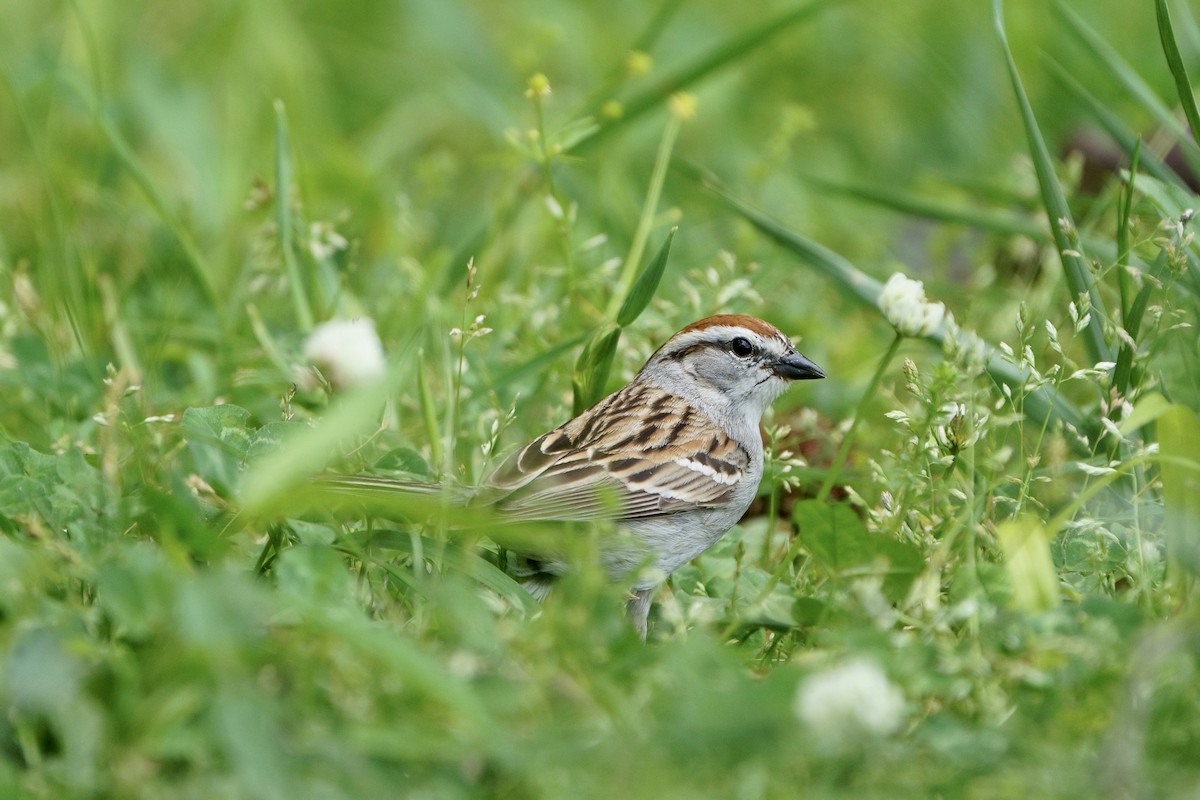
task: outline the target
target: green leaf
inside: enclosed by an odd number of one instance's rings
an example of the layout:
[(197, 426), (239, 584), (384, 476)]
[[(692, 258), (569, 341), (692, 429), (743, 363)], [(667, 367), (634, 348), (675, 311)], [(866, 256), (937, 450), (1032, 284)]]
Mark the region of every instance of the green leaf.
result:
[(671, 230), (657, 254), (639, 275), (625, 298), (616, 318), (616, 324), (621, 327), (629, 326), (649, 304), (659, 284), (664, 273), (673, 238), (678, 228), (674, 226)]
[(578, 414), (591, 406), (603, 396), (621, 331), (620, 327), (609, 323), (596, 331), (580, 355), (573, 374), (574, 399), (574, 413)]
[(1126, 436), (1144, 426), (1155, 421), (1174, 407), (1161, 393), (1151, 392), (1139, 398), (1131, 414), (1119, 424), (1118, 428), (1122, 436)]
[(221, 494), (228, 495), (237, 484), (238, 476), (253, 437), (249, 424), (251, 416), (249, 411), (239, 406), (227, 405), (186, 409), (181, 422), (182, 431), (195, 464), (197, 473), (210, 485)]
[(428, 479), (433, 479), (435, 475), (433, 470), (421, 454), (412, 448), (400, 447), (388, 451), (374, 463), (372, 472), (397, 472)]
[(285, 549), (279, 556), (272, 568), (280, 590), (291, 593), (304, 598), (305, 602), (314, 602), (331, 607), (343, 606), (349, 608), (354, 606), (354, 583), (344, 557), (336, 548), (323, 544), (302, 544)]
[(911, 544), (872, 533), (851, 507), (845, 504), (832, 504), (815, 500), (803, 500), (794, 507), (793, 514), (799, 537), (814, 559), (827, 572), (836, 577), (861, 577), (883, 574), (883, 592), (893, 601), (901, 601), (924, 565), (923, 555)]
[(1045, 611), (1057, 606), (1060, 601), (1060, 594), (1057, 574), (1051, 557), (1049, 536), (1044, 525), (1031, 516), (1001, 524), (997, 530), (997, 535), (1005, 560), (1005, 565), (1013, 591), (1010, 602), (1015, 609), (1033, 613)]
[(1200, 419), (1194, 411), (1181, 405), (1174, 405), (1159, 416), (1156, 424), (1160, 449), (1168, 565), (1176, 573), (1187, 573), (1194, 577), (1200, 576), (1200, 448)]

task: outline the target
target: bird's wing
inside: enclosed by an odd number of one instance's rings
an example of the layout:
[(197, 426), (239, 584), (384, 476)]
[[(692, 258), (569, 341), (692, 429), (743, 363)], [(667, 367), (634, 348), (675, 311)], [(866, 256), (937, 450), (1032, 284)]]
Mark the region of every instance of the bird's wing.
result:
[(490, 499), (506, 514), (529, 520), (572, 519), (635, 519), (673, 513), (694, 508), (718, 506), (726, 502), (750, 468), (750, 454), (707, 417), (688, 406), (682, 399), (635, 382), (568, 423), (536, 439), (507, 460), (488, 480)]

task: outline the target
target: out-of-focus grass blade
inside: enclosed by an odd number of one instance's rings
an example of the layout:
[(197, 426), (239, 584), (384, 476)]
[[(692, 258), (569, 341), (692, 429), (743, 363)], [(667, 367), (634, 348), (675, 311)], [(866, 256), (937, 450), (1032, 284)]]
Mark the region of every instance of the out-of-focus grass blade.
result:
[(1200, 149), (1169, 107), (1160, 100), (1154, 91), (1136, 71), (1076, 13), (1061, 0), (1056, 0), (1054, 7), (1059, 16), (1065, 21), (1078, 42), (1095, 57), (1098, 62), (1106, 67), (1122, 86), (1136, 98), (1154, 117), (1159, 124), (1171, 132), (1178, 141), (1185, 156), (1194, 167), (1200, 166)]
[(694, 60), (662, 78), (653, 86), (636, 94), (622, 104), (622, 113), (619, 117), (601, 126), (589, 136), (577, 141), (571, 151), (576, 152), (623, 128), (650, 110), (664, 103), (670, 96), (691, 86), (707, 76), (752, 53), (757, 48), (801, 22), (806, 21), (833, 4), (833, 0), (818, 0), (785, 11), (758, 25), (740, 33), (702, 54)]
[(239, 494), (239, 506), (251, 517), (285, 512), (294, 501), (294, 490), (306, 480), (308, 475), (321, 469), (345, 441), (378, 423), (379, 414), (396, 380), (384, 380), (344, 395), (335, 402), (320, 424), (282, 442), (279, 448), (261, 460), (249, 466), (243, 477)]
[(637, 319), (647, 306), (655, 293), (665, 269), (669, 253), (677, 227), (673, 227), (657, 254), (638, 276), (625, 298), (616, 317), (616, 324), (621, 327), (627, 326)]
[(1003, 0), (993, 0), (994, 24), (1023, 121), (1044, 204), (1074, 303), (1086, 294), (1090, 305), (1090, 317), (1083, 337), (1093, 363), (1112, 360), (1111, 349), (1103, 336), (1103, 320), (1108, 317), (1076, 235), (1074, 242), (1071, 234), (1076, 228), (1064, 194), (1055, 174), (1050, 154), (1040, 130), (1008, 44), (1003, 19)]
[(1187, 74), (1176, 40), (1171, 20), (1169, 9), (1165, 0), (1156, 0), (1156, 15), (1160, 38), (1166, 60), (1174, 78), (1177, 92), (1194, 141), (1200, 141), (1196, 139), (1200, 134), (1200, 113), (1197, 108), (1190, 80)]
[(389, 396), (412, 381), (412, 376), (404, 355), (412, 346), (412, 339), (397, 349), (385, 378), (339, 395), (330, 406), (320, 424), (282, 442), (279, 448), (247, 467), (240, 483), (238, 495), (239, 505), (244, 514), (253, 517), (286, 512), (302, 493), (297, 487), (307, 486), (310, 475), (322, 469), (345, 442), (365, 430), (377, 426), (381, 409)]
[(682, 4), (684, 0), (663, 0), (641, 33), (635, 40), (629, 50), (622, 53), (622, 58), (610, 68), (608, 74), (588, 96), (581, 106), (578, 116), (590, 115), (593, 110), (600, 107), (612, 97), (627, 75), (628, 65), (626, 58), (629, 53), (638, 52), (649, 53), (674, 15)]
[(434, 470), (444, 470), (442, 438), (438, 421), (438, 406), (434, 401), (429, 381), (427, 377), (426, 362), (423, 351), (419, 351), (417, 361), (417, 375), (418, 397), (427, 439), (430, 444)]
[(578, 414), (587, 409), (602, 397), (614, 357), (621, 331), (619, 326), (610, 323), (597, 330), (577, 360), (573, 376), (574, 400), (574, 413)]
[[(1088, 109), (1095, 120), (1125, 153), (1130, 153), (1139, 148), (1140, 138), (1119, 116), (1102, 103), (1092, 94), (1064, 67), (1052, 58), (1046, 57), (1043, 61), (1053, 76), (1083, 105)], [(1139, 158), (1142, 169), (1160, 180), (1184, 186), (1182, 179), (1155, 154), (1143, 148)]]
[(282, 101), (277, 99), (274, 104), (276, 123), (276, 172), (275, 207), (280, 247), (286, 271), (298, 328), (305, 333), (311, 331), (314, 325), (314, 317), (294, 250), (293, 236), (294, 228), (291, 203), (292, 191), (292, 169), (286, 112)]
[[(692, 171), (693, 175), (726, 206), (744, 218), (762, 233), (833, 281), (841, 290), (878, 312), (878, 298), (882, 290), (881, 283), (860, 270), (839, 254), (788, 229), (735, 196), (713, 177)], [(1080, 411), (1052, 387), (1043, 385), (1026, 392), (1025, 385), (1031, 376), (1029, 372), (1006, 360), (998, 350), (987, 345), (986, 369), (989, 375), (999, 383), (1008, 385), (1017, 394), (1024, 393), (1024, 411), (1038, 423), (1058, 419), (1072, 426), (1090, 439), (1097, 433), (1098, 425), (1095, 421), (1086, 419)], [(943, 345), (947, 332), (943, 326), (926, 338)]]
[(1047, 231), (1037, 223), (1027, 218), (1010, 213), (970, 209), (927, 198), (923, 198), (879, 187), (857, 184), (841, 183), (810, 175), (801, 175), (802, 180), (824, 190), (848, 196), (915, 216), (956, 224), (960, 224), (1005, 235), (1024, 235), (1039, 241), (1047, 239)]
[(1051, 555), (1049, 537), (1042, 523), (1033, 517), (1026, 516), (1000, 525), (997, 530), (997, 537), (1004, 555), (1005, 565), (1013, 590), (1012, 605), (1018, 610), (1033, 613), (1046, 611), (1057, 606), (1060, 600), (1058, 578)]
[[(385, 549), (403, 553), (410, 556), (416, 555), (418, 550), (425, 553), (437, 553), (442, 564), (449, 569), (463, 574), (495, 592), (529, 617), (538, 612), (538, 603), (518, 582), (487, 560), (452, 542), (440, 541), (409, 532), (390, 530), (375, 530), (367, 533), (363, 545), (366, 550)], [(414, 545), (414, 537), (419, 540), (419, 547)]]
[[(95, 113), (100, 128), (108, 140), (116, 156), (146, 196), (159, 217), (171, 232), (180, 246), (194, 278), (213, 308), (219, 310), (220, 305), (211, 267), (186, 226), (169, 208), (165, 196), (159, 189), (121, 132), (101, 110), (97, 109)], [(80, 93), (86, 101), (91, 101), (81, 88)]]
[(1150, 392), (1138, 398), (1131, 413), (1117, 425), (1122, 436), (1128, 436), (1142, 427), (1158, 419), (1174, 407), (1160, 392)]
[(568, 338), (541, 352), (532, 358), (514, 366), (502, 369), (494, 374), (490, 383), (494, 390), (524, 379), (528, 376), (541, 374), (565, 354), (573, 350), (581, 344), (587, 337), (586, 332)]
[(1200, 576), (1200, 420), (1195, 411), (1179, 404), (1157, 418), (1157, 431), (1161, 457), (1161, 468), (1169, 569), (1174, 570), (1179, 578), (1185, 573), (1193, 578)]
[(836, 286), (867, 305), (877, 308), (878, 297), (882, 289), (882, 284), (859, 270), (837, 253), (784, 227), (735, 195), (710, 173), (689, 166), (681, 167), (681, 171), (700, 182), (703, 187), (721, 200), (725, 205), (739, 214), (761, 232), (785, 248), (796, 254), (834, 282)]

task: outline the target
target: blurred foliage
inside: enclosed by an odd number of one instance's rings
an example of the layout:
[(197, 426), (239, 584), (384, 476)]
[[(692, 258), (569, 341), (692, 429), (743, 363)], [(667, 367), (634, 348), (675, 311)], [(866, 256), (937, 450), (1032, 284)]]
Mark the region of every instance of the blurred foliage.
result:
[[(1189, 5), (1018, 0), (1002, 9), (1013, 73), (986, 3), (767, 2), (741, 8), (712, 0), (567, 4), (543, 0), (280, 3), (16, 2), (0, 5), (0, 727), (0, 795), (18, 797), (551, 797), (1192, 796), (1200, 785), (1196, 530), (1199, 258), (1189, 230), (1197, 150), (1174, 111), (1200, 56), (1200, 23)], [(757, 313), (795, 336), (830, 378), (789, 392), (770, 421), (764, 509), (671, 579), (644, 647), (619, 615), (623, 591), (584, 566), (541, 608), (501, 571), (507, 555), (486, 525), (431, 505), (331, 508), (302, 479), (322, 467), (473, 483), (499, 455), (567, 417), (574, 378), (589, 394), (619, 385), (677, 327), (715, 311)], [(854, 658), (874, 661), (905, 702), (877, 731), (843, 739), (806, 718), (797, 693)], [(370, 391), (335, 397), (300, 357), (314, 321), (371, 316), (392, 359), (387, 381)], [(873, 306), (881, 281), (897, 270), (922, 280), (958, 321), (922, 341), (900, 341)], [(585, 564), (592, 538), (555, 528), (526, 535), (572, 537)], [(1136, 145), (1141, 173), (1130, 188), (1118, 174)], [(964, 330), (988, 347), (973, 357)]]

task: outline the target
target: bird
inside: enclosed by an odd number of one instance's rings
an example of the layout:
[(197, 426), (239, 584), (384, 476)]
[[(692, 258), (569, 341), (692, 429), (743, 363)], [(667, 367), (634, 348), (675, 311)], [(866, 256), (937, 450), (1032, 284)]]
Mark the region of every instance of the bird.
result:
[[(610, 579), (629, 583), (626, 613), (635, 630), (645, 640), (653, 594), (674, 570), (705, 552), (738, 522), (756, 496), (763, 472), (764, 451), (760, 424), (765, 411), (794, 381), (826, 378), (822, 369), (802, 354), (777, 327), (759, 318), (738, 314), (717, 314), (686, 325), (654, 352), (630, 382), (565, 423), (536, 438), (504, 460), (465, 502), (493, 507), (500, 516), (511, 521), (612, 520), (623, 534), (600, 544), (599, 558)], [(570, 565), (551, 552), (525, 554), (520, 580), (539, 601), (545, 598), (556, 579), (570, 570)], [(322, 477), (325, 487), (347, 492), (440, 491), (439, 486), (366, 476)]]

